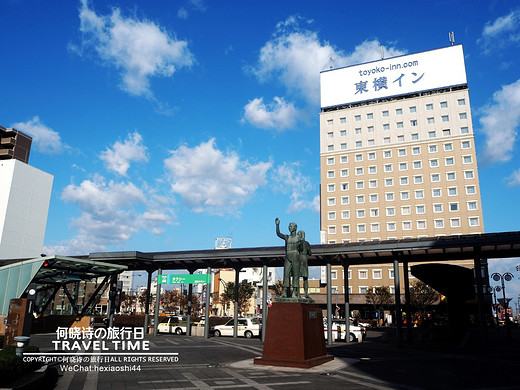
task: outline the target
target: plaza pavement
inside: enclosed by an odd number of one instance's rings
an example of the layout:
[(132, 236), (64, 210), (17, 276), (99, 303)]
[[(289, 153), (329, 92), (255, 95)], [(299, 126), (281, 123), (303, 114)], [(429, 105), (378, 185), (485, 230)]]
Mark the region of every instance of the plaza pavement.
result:
[[(328, 348), (328, 353), (335, 356), (334, 361), (309, 369), (287, 368), (253, 365), (251, 360), (262, 353), (262, 342), (258, 339), (209, 338), (170, 335), (146, 336), (150, 343), (150, 351), (154, 356), (163, 357), (168, 353), (178, 353), (179, 362), (150, 362), (138, 363), (140, 371), (110, 372), (89, 371), (85, 372), (62, 371), (57, 363), (49, 366), (45, 383), (38, 385), (38, 389), (74, 390), (111, 389), (281, 389), (376, 389), (380, 390), (397, 389), (493, 389), (497, 390), (520, 389), (518, 374), (520, 367), (520, 330), (514, 329), (512, 341), (507, 340), (505, 330), (490, 330), (488, 347), (483, 349), (478, 331), (469, 334), (462, 344), (454, 346), (416, 340), (412, 346), (405, 342), (403, 348), (398, 348), (395, 342), (395, 329), (385, 329), (369, 330), (367, 339), (362, 343), (336, 343)], [(31, 335), (31, 344), (39, 346), (42, 352), (53, 351), (52, 341), (57, 339), (55, 334)], [(105, 366), (120, 366), (124, 363), (106, 363)]]

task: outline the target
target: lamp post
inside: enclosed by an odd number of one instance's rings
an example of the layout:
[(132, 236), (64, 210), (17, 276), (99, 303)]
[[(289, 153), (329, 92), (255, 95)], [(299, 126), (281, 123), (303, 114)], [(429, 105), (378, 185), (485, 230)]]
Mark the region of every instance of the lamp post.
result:
[(495, 316), (496, 322), (497, 328), (499, 324), (498, 311), (498, 304), (496, 294), (496, 292), (500, 292), (501, 291), (501, 287), (499, 286), (493, 286), (495, 287), (490, 287), (490, 288), (493, 293), (494, 302)]
[(503, 300), (501, 303), (504, 308), (505, 312), (505, 321), (507, 337), (508, 339), (512, 339), (508, 310), (508, 301), (505, 295), (505, 281), (511, 281), (514, 277), (514, 275), (508, 272), (502, 274), (498, 273), (494, 273), (490, 276), (495, 282), (501, 281), (501, 287), (503, 295)]
[[(225, 282), (222, 278), (219, 278), (219, 282), (222, 283), (224, 289), (223, 290), (224, 293), (227, 286)], [(225, 305), (221, 304), (225, 317), (227, 314), (227, 307), (226, 309)], [(220, 303), (220, 298), (219, 301)]]

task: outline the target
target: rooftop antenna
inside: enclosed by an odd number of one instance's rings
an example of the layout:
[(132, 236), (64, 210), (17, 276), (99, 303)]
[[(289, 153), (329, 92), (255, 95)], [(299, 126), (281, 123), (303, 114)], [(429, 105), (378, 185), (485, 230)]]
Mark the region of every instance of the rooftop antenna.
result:
[(333, 59), (331, 56), (329, 59), (329, 69), (333, 69), (334, 65), (333, 67)]
[(452, 46), (453, 46), (455, 42), (454, 33), (452, 30), (450, 33), (449, 31), (449, 40)]
[(384, 47), (382, 46), (380, 48), (381, 54), (381, 58), (383, 61), (384, 57)]

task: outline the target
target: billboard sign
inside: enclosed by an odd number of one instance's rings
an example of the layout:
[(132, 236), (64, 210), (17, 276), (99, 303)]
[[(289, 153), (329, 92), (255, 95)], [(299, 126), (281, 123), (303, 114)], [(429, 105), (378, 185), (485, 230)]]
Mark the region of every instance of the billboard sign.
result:
[(457, 45), (444, 48), (413, 54), (395, 57), (353, 66), (324, 71), (320, 73), (321, 101), (321, 107), (325, 108), (377, 99), (466, 84), (467, 82), (462, 45)]

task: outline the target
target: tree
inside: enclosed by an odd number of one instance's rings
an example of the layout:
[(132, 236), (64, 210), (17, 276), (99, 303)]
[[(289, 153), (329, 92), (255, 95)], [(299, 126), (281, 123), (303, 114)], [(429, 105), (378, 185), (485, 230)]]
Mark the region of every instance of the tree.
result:
[[(240, 282), (238, 289), (238, 313), (241, 315), (249, 310), (250, 302), (249, 302), (255, 291), (255, 288), (249, 284), (245, 282)], [(221, 299), (225, 302), (226, 296), (229, 301), (235, 302), (235, 295), (234, 290), (235, 286), (234, 282), (227, 282), (224, 291), (221, 295)]]
[(382, 286), (380, 287), (369, 287), (365, 297), (368, 304), (372, 304), (374, 307), (374, 311), (378, 314), (379, 318), (382, 318), (384, 307), (393, 304), (394, 300), (391, 294), (388, 286)]
[(273, 287), (276, 297), (280, 297), (283, 293), (283, 281), (281, 280), (277, 280), (273, 286)]
[(441, 295), (434, 289), (422, 281), (417, 279), (412, 284), (410, 287), (410, 301), (411, 305), (415, 307), (420, 314), (421, 318), (425, 318), (426, 314), (426, 310), (427, 306), (431, 305), (438, 301)]
[(161, 295), (161, 304), (166, 313), (171, 313), (175, 312), (178, 307), (181, 306), (181, 299), (180, 292), (177, 290), (166, 290), (168, 291), (164, 291)]
[[(144, 312), (146, 308), (145, 307), (147, 289), (145, 289), (138, 296), (137, 298), (137, 302), (139, 306), (141, 311)], [(155, 304), (155, 294), (150, 294), (150, 303), (149, 301), (150, 307), (150, 311), (153, 312)]]
[(120, 311), (127, 313), (128, 312), (132, 312), (135, 304), (137, 300), (137, 297), (133, 295), (129, 295), (123, 291), (120, 294)]

